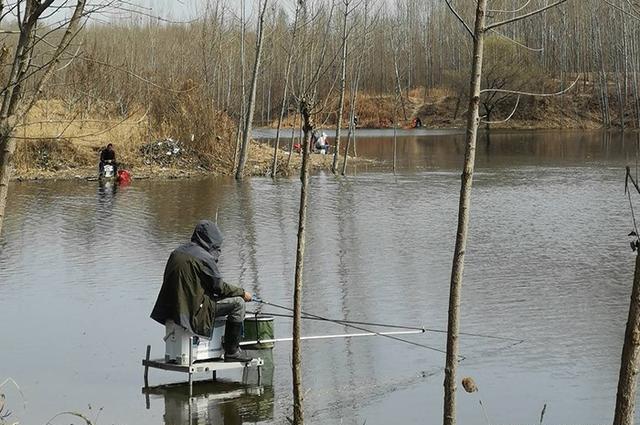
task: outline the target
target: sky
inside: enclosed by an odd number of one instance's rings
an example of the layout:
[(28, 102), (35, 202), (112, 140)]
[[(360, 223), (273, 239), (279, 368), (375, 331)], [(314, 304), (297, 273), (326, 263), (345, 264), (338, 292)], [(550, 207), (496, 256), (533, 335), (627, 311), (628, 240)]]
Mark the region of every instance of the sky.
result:
[[(174, 21), (186, 21), (194, 19), (201, 16), (207, 2), (206, 0), (128, 0), (127, 3), (138, 5), (151, 15)], [(228, 0), (228, 6), (240, 8), (240, 0)], [(247, 13), (250, 13), (254, 0), (245, 0)]]

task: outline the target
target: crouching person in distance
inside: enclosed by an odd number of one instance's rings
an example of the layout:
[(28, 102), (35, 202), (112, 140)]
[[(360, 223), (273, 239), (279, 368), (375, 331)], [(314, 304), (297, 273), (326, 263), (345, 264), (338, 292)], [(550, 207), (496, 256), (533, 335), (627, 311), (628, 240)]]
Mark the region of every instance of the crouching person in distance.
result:
[(180, 246), (171, 253), (165, 268), (163, 283), (152, 313), (150, 317), (164, 325), (167, 320), (171, 320), (197, 335), (207, 338), (211, 338), (215, 317), (227, 316), (224, 340), (225, 362), (248, 362), (252, 360), (243, 353), (239, 347), (245, 313), (245, 302), (251, 301), (252, 295), (241, 288), (225, 282), (222, 277), (217, 265), (220, 254), (223, 237), (216, 224), (210, 221), (202, 220), (196, 226), (190, 242)]

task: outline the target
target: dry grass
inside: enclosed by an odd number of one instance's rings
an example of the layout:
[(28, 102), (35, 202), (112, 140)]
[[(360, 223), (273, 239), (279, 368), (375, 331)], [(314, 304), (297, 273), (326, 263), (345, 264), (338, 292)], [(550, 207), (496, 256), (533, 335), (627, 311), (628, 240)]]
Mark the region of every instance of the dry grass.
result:
[[(358, 126), (362, 128), (386, 128), (391, 127), (395, 115), (400, 127), (410, 128), (414, 118), (419, 117), (426, 128), (464, 127), (466, 120), (467, 100), (459, 97), (450, 87), (438, 87), (426, 89), (420, 85), (408, 91), (408, 97), (404, 97), (405, 111), (393, 95), (378, 95), (362, 92), (358, 94), (357, 105)], [(574, 128), (593, 129), (602, 127), (600, 106), (597, 102), (597, 97), (593, 95), (594, 87), (577, 88), (565, 96), (541, 99), (528, 97), (523, 98), (512, 120), (492, 127), (499, 128), (552, 129), (559, 128)], [(336, 126), (337, 95), (328, 102), (326, 108), (315, 117), (317, 126)], [(509, 115), (513, 107), (513, 103), (505, 102), (495, 112), (493, 119), (498, 120)], [(290, 114), (283, 121), (284, 132), (293, 127), (300, 128), (299, 119)], [(349, 112), (349, 102), (350, 96), (348, 91), (345, 96), (345, 105), (342, 125), (346, 128)], [(547, 81), (548, 87), (558, 87), (560, 83), (556, 81)], [(611, 90), (610, 104), (615, 105), (616, 101)], [(613, 118), (615, 123), (617, 109), (612, 105)], [(633, 122), (634, 118), (630, 113), (627, 118), (627, 123)], [(274, 121), (270, 125), (275, 128), (278, 121)], [(632, 111), (632, 105), (628, 105), (627, 111)]]
[(93, 171), (97, 166), (100, 150), (109, 143), (113, 143), (119, 162), (128, 169), (149, 171), (158, 166), (168, 165), (154, 163), (142, 154), (142, 147), (146, 144), (169, 138), (181, 141), (184, 147), (181, 160), (168, 166), (183, 169), (215, 170), (222, 174), (232, 171), (236, 126), (226, 114), (212, 109), (196, 92), (175, 96), (168, 94), (157, 94), (148, 110), (140, 106), (133, 108), (128, 116), (123, 118), (97, 108), (90, 112), (69, 110), (62, 102), (54, 100), (40, 101), (32, 110), (25, 121), (16, 131), (16, 137), (21, 139), (15, 155), (16, 174), (20, 176), (42, 171), (55, 172), (89, 167)]

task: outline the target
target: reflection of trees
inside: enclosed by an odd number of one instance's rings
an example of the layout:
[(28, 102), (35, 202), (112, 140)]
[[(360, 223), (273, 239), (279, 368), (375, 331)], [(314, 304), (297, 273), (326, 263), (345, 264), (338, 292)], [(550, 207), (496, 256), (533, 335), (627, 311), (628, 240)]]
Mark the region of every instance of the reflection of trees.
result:
[[(257, 242), (255, 222), (255, 215), (252, 197), (253, 195), (252, 186), (249, 182), (239, 181), (236, 185), (239, 198), (239, 210), (243, 212), (241, 215), (243, 223), (240, 227), (240, 243), (239, 247), (240, 271), (240, 283), (249, 281), (253, 284), (249, 287), (245, 286), (258, 295), (260, 295), (257, 260)], [(248, 277), (244, 275), (247, 270), (251, 273)]]
[[(513, 165), (535, 163), (540, 164), (561, 165), (579, 163), (596, 159), (617, 160), (631, 160), (635, 154), (635, 143), (630, 143), (619, 133), (605, 133), (598, 131), (513, 131), (495, 130), (490, 133), (484, 133), (484, 137), (478, 140), (477, 159), (477, 166), (508, 167)], [(406, 168), (422, 167), (451, 168), (458, 167), (463, 158), (464, 151), (463, 147), (464, 135), (455, 134), (427, 136), (406, 136), (398, 138), (398, 148), (399, 164)], [(372, 138), (360, 137), (359, 153), (364, 157), (391, 161), (393, 154), (392, 138)], [(603, 144), (603, 137), (611, 140)]]
[[(349, 266), (357, 260), (358, 256), (358, 250), (354, 243), (355, 227), (355, 218), (353, 213), (356, 209), (353, 197), (354, 193), (353, 183), (348, 180), (341, 180), (339, 183), (339, 193), (337, 197), (338, 229), (338, 269), (340, 293), (340, 309), (342, 313), (342, 317), (346, 320), (350, 320), (350, 311), (349, 309), (352, 292), (347, 277), (352, 274)], [(353, 347), (353, 341), (350, 337), (345, 339), (346, 353), (346, 368), (349, 372), (349, 384), (352, 388), (356, 388), (356, 378), (355, 374), (357, 369)], [(348, 331), (347, 327), (344, 331)]]
[(143, 191), (145, 195), (143, 208), (148, 216), (149, 225), (163, 235), (174, 235), (180, 237), (190, 234), (196, 222), (202, 219), (214, 220), (218, 207), (221, 212), (226, 203), (229, 193), (234, 190), (233, 181), (227, 178), (221, 178), (148, 181), (139, 183), (135, 183), (136, 189)]

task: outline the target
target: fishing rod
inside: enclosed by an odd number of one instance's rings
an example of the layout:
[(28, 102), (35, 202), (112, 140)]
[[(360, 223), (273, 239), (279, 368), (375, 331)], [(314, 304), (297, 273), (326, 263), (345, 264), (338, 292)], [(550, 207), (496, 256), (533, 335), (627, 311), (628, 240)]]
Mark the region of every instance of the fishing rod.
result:
[[(343, 324), (350, 324), (381, 327), (420, 331), (447, 334), (446, 330), (430, 328), (410, 326), (378, 323), (372, 322), (353, 321), (338, 319), (329, 319), (313, 317), (303, 314), (302, 319), (333, 322)], [(463, 332), (459, 332), (459, 335), (474, 337), (500, 340), (521, 343), (526, 340), (521, 339), (491, 335)], [(293, 318), (293, 315), (268, 312), (261, 312), (261, 314), (269, 315), (278, 317)], [(249, 314), (256, 314), (256, 312), (249, 312)]]
[[(357, 333), (335, 334), (324, 335), (306, 336), (299, 338), (302, 340), (318, 340), (322, 339), (345, 338), (356, 337), (375, 336), (379, 335), (383, 336), (394, 335), (400, 335), (417, 334), (424, 333), (420, 330), (411, 330), (409, 331), (401, 331), (385, 332), (375, 333), (371, 332)], [(282, 338), (265, 339), (250, 341), (244, 341), (240, 343), (241, 346), (259, 344), (264, 344), (278, 342), (283, 342), (292, 341), (293, 337), (286, 337)]]
[[(324, 321), (336, 323), (365, 332), (370, 334), (387, 338), (415, 346), (445, 354), (446, 354), (446, 351), (433, 347), (411, 341), (397, 337), (397, 336), (375, 331), (352, 324), (342, 323), (339, 321), (312, 314), (306, 312), (302, 312), (302, 315)], [(251, 301), (261, 304), (269, 305), (274, 307), (293, 312), (293, 309), (282, 305), (277, 304), (254, 297)], [(466, 358), (463, 356), (459, 356), (461, 361)], [(421, 329), (418, 333), (424, 333), (425, 331)]]

